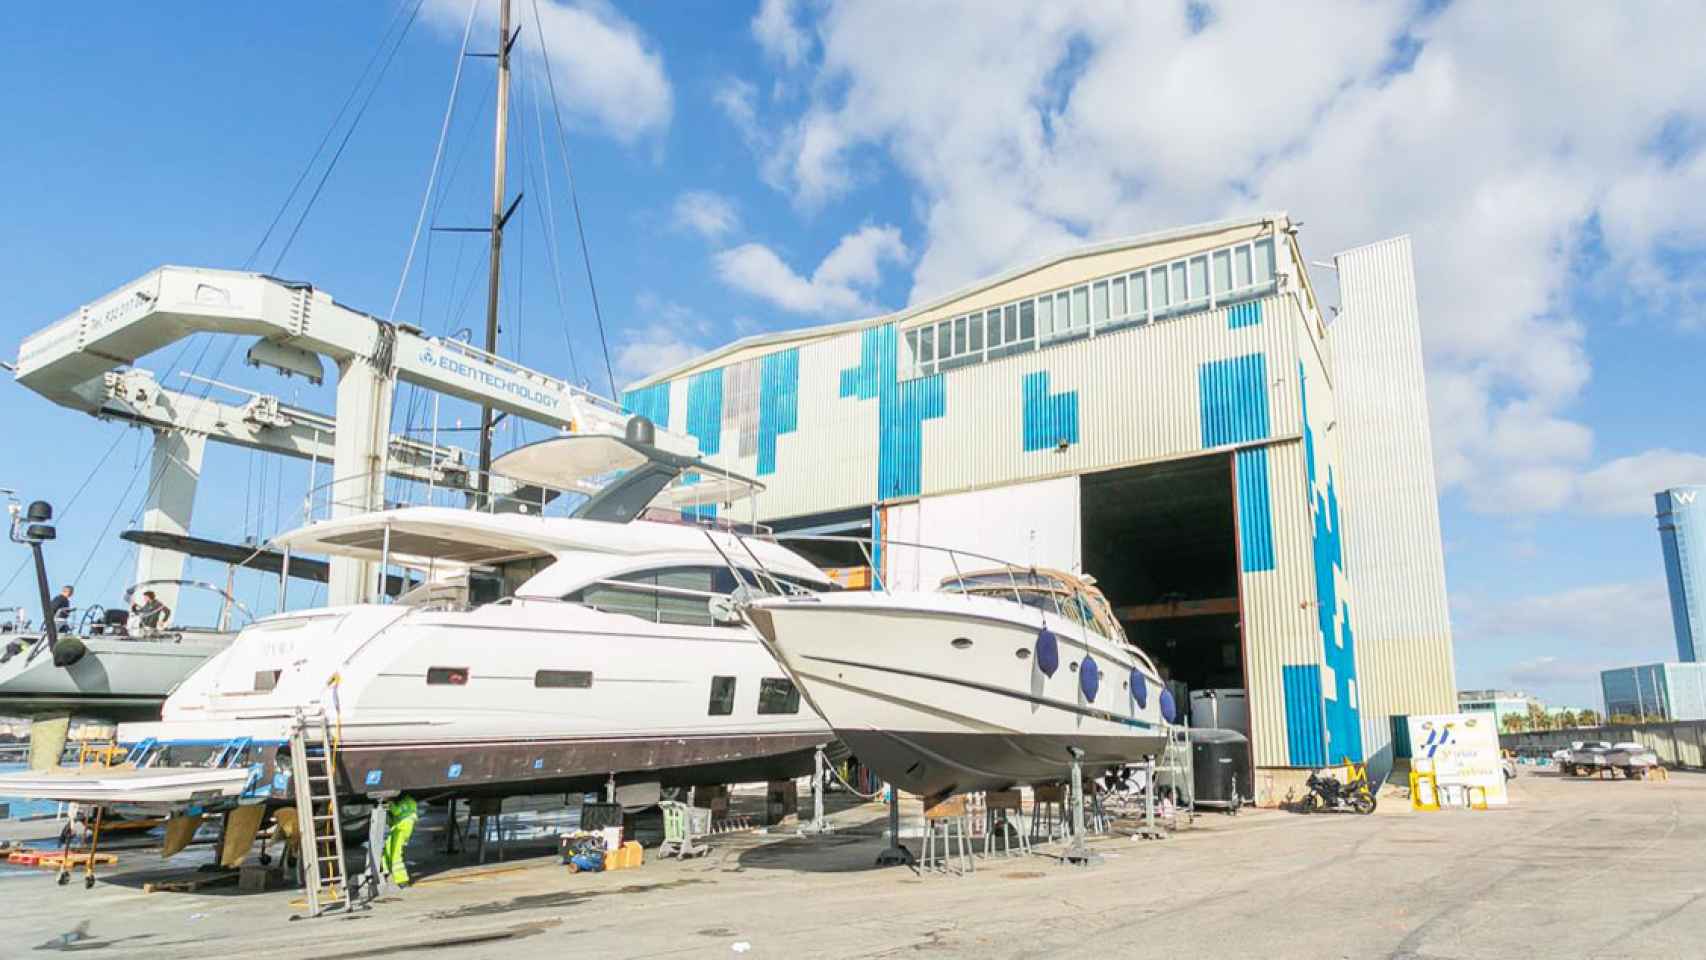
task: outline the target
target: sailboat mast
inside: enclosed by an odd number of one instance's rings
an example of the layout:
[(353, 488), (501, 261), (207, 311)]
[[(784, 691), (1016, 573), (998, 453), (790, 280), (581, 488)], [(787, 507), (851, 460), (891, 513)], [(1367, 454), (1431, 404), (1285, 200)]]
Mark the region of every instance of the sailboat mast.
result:
[[(497, 90), (488, 291), (484, 349), (489, 354), (496, 354), (498, 343), (502, 233), (507, 217), (505, 208), (510, 76), (511, 16), (511, 0), (500, 0)], [(489, 492), (489, 476), (492, 454), (493, 408), (483, 405), (478, 468), (479, 490)]]

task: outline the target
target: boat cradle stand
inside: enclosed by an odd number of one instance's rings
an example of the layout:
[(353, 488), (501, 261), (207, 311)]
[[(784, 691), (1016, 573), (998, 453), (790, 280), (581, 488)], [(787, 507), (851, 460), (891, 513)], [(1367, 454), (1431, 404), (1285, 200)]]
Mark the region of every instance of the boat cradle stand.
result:
[(901, 866), (916, 867), (917, 859), (900, 841), (899, 791), (891, 785), (888, 788), (888, 828), (889, 844), (876, 858), (876, 866)]
[(1062, 863), (1085, 866), (1101, 862), (1101, 856), (1089, 850), (1086, 841), (1086, 826), (1084, 816), (1084, 784), (1081, 764), (1082, 750), (1070, 746), (1068, 750), (1071, 757), (1070, 792), (1068, 804), (1071, 817), (1072, 837), (1061, 858)]
[(824, 792), (827, 763), (824, 744), (818, 744), (815, 750), (814, 763), (814, 773), (812, 781), (812, 801), (813, 815), (810, 821), (801, 825), (797, 832), (802, 837), (828, 834), (834, 832), (834, 828), (826, 818), (824, 803)]

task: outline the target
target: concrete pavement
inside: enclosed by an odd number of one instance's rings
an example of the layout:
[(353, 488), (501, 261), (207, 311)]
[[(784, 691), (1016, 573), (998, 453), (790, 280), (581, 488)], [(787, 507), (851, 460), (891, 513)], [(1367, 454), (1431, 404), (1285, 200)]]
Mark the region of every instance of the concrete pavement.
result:
[(350, 916), (291, 921), (293, 892), (239, 895), (233, 886), (201, 894), (141, 893), (138, 877), (158, 860), (135, 852), (93, 890), (54, 886), (50, 875), (4, 877), (0, 956), (30, 956), (96, 950), (110, 956), (187, 960), (264, 950), (269, 957), (355, 958), (416, 955), (526, 959), (579, 954), (606, 957), (1053, 957), (1069, 955), (1318, 958), (1698, 957), (1706, 954), (1706, 775), (1676, 773), (1669, 783), (1571, 780), (1525, 771), (1507, 808), (1484, 812), (1301, 816), (1266, 810), (1231, 818), (1212, 813), (1167, 841), (1097, 840), (1103, 863), (1081, 870), (1044, 858), (981, 860), (971, 877), (921, 878), (906, 870), (870, 867), (880, 847), (881, 807), (864, 804), (836, 815), (855, 831), (810, 840), (741, 834), (715, 838), (711, 856), (684, 863), (651, 861), (642, 870), (573, 876), (544, 856), (477, 867), (423, 867), (424, 883)]

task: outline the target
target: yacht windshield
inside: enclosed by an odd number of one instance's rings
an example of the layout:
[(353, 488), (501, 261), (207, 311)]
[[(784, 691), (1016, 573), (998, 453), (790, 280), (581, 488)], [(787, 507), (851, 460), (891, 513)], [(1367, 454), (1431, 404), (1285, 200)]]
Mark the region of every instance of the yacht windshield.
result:
[(945, 578), (939, 588), (945, 592), (970, 594), (1012, 601), (1064, 616), (1076, 623), (1095, 630), (1112, 640), (1126, 642), (1125, 634), (1101, 592), (1081, 578), (1064, 572), (1044, 569), (1010, 567), (1003, 569), (981, 571)]

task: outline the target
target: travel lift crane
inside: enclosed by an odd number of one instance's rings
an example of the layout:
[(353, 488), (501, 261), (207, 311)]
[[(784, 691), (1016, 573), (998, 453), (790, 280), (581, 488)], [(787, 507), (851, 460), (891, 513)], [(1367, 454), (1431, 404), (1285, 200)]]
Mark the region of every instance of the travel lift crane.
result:
[[(403, 381), (568, 432), (622, 435), (630, 418), (611, 400), (459, 341), (430, 337), (417, 328), (389, 322), (345, 306), (310, 285), (249, 272), (163, 265), (24, 339), (14, 369), (16, 381), (62, 406), (153, 429), (153, 460), (143, 522), (145, 532), (187, 533), (207, 439), (331, 464), (336, 496), (331, 497), (333, 517), (380, 509), (385, 476), (442, 483), (469, 470), (458, 451), (389, 434), (395, 384)], [(148, 372), (131, 367), (140, 357), (200, 332), (259, 337), (246, 354), (250, 363), (319, 381), (323, 356), (337, 368), (336, 411), (331, 417), (283, 404), (275, 397), (255, 392), (240, 408), (164, 388)], [(337, 556), (331, 559), (328, 603), (357, 603), (369, 596), (378, 571), (372, 562)], [(138, 548), (137, 581), (181, 579), (183, 555), (144, 545)], [(698, 455), (693, 439), (659, 429), (658, 446), (686, 455)]]

